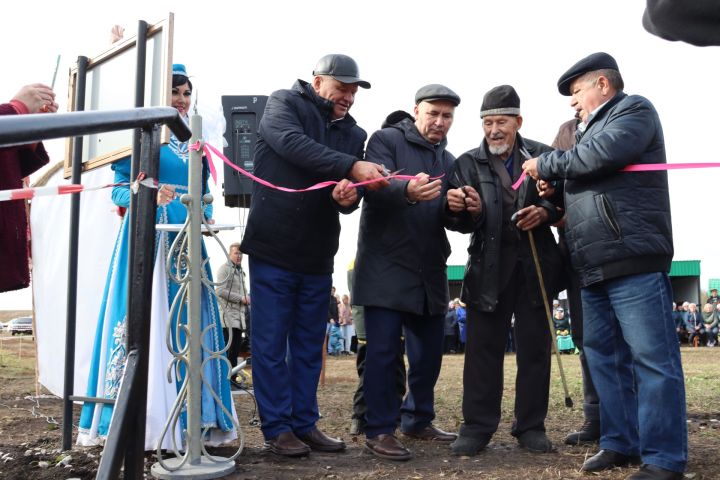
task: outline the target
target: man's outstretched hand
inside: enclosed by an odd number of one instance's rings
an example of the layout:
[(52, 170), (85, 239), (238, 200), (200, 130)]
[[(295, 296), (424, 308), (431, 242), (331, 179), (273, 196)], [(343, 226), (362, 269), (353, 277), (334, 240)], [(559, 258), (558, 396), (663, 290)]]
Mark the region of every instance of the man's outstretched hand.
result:
[[(380, 178), (384, 178), (383, 172), (383, 168), (381, 165), (371, 162), (358, 160), (354, 163), (349, 173), (351, 178), (356, 182), (362, 182), (370, 180), (374, 180)], [(365, 186), (369, 190), (377, 190), (389, 185), (389, 181), (385, 178), (384, 180), (371, 183)]]

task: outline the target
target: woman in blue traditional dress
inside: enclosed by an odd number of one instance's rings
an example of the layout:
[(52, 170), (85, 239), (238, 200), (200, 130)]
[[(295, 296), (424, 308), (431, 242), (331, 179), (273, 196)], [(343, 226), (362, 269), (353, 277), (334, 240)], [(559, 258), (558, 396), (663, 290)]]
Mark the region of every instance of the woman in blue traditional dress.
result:
[[(180, 286), (167, 277), (165, 260), (177, 233), (157, 232), (152, 304), (145, 450), (156, 450), (166, 422), (170, 416), (182, 382), (176, 375), (177, 369), (173, 368), (173, 384), (167, 381), (167, 370), (174, 359), (166, 344), (166, 329), (168, 321), (172, 322), (171, 333), (173, 347), (178, 352), (187, 339), (176, 339), (177, 316), (175, 312), (170, 319), (170, 307)], [(86, 396), (116, 399), (123, 378), (126, 356), (128, 269), (128, 229), (129, 215), (125, 215), (115, 245), (104, 291), (95, 337)], [(188, 191), (188, 144), (171, 135), (170, 144), (161, 146), (160, 155), (157, 224), (184, 224), (188, 210), (179, 200), (179, 195)], [(202, 385), (202, 428), (209, 428), (209, 443), (218, 444), (238, 438), (233, 422), (235, 413), (230, 392), (227, 363), (214, 358), (206, 363), (203, 371), (205, 378), (221, 401), (217, 401), (206, 384)], [(101, 445), (107, 435), (113, 412), (113, 405), (87, 402), (82, 407), (77, 443), (83, 445)], [(207, 351), (219, 351), (225, 348), (216, 299), (210, 286), (202, 285), (202, 299), (203, 359), (208, 356)], [(183, 64), (173, 64), (172, 105), (178, 110), (183, 118), (187, 118), (192, 92), (192, 86)], [(164, 436), (161, 449), (173, 448), (173, 438), (178, 448), (184, 443), (180, 432), (186, 428), (184, 412), (174, 431)], [(112, 165), (116, 183), (130, 183), (130, 159), (126, 158)], [(128, 186), (118, 186), (112, 190), (112, 201), (121, 208), (129, 208), (130, 190)], [(203, 158), (203, 194), (208, 191), (208, 161)], [(212, 215), (212, 204), (203, 207), (205, 218), (210, 219)], [(213, 279), (207, 262), (204, 267), (208, 279)], [(186, 309), (184, 309), (179, 321), (187, 323)], [(203, 244), (203, 259), (208, 258)]]

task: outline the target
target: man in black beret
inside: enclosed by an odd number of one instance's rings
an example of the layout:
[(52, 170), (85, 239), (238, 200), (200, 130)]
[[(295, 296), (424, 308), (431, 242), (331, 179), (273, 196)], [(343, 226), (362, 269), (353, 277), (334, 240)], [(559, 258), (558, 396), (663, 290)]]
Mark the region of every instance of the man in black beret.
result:
[(609, 54), (599, 52), (582, 59), (561, 76), (558, 82), (559, 93), (571, 96), (571, 106), (579, 113), (583, 128), (576, 145), (569, 150), (544, 153), (526, 162), (523, 167), (532, 178), (563, 181), (566, 212), (566, 237), (573, 267), (580, 277), (584, 318), (584, 346), (592, 378), (600, 397), (601, 429), (600, 452), (583, 464), (583, 471), (598, 471), (642, 461), (642, 468), (628, 479), (681, 479), (687, 462), (687, 441), (684, 380), (672, 309), (672, 291), (668, 277), (673, 249), (667, 174), (663, 171), (623, 172), (623, 168), (632, 164), (657, 164), (666, 162), (663, 132), (657, 112), (647, 98), (623, 93), (623, 81), (614, 59)]
[[(389, 171), (402, 170), (402, 174), (415, 176), (410, 180), (393, 180), (387, 188), (366, 193), (363, 201), (352, 295), (354, 304), (363, 306), (367, 344), (363, 389), (367, 407), (365, 427), (367, 449), (376, 456), (392, 460), (408, 460), (412, 454), (395, 436), (396, 424), (399, 416), (401, 432), (406, 436), (420, 440), (452, 441), (457, 437), (434, 426), (434, 388), (441, 368), (444, 336), (444, 319), (449, 299), (446, 262), (450, 249), (443, 224), (443, 200), (448, 178), (447, 173), (455, 158), (447, 149), (447, 137), (460, 97), (446, 86), (434, 84), (420, 88), (415, 97), (414, 117), (401, 110), (389, 115), (381, 128), (371, 136), (367, 148), (367, 158), (382, 165)], [(408, 392), (401, 404), (397, 394), (397, 357), (402, 355), (401, 337), (404, 333), (408, 363)]]
[(471, 235), (468, 262), (460, 298), (467, 304), (467, 338), (463, 379), (463, 423), (458, 438), (451, 447), (455, 455), (475, 455), (488, 444), (500, 421), (503, 386), (504, 349), (513, 314), (515, 318), (514, 330), (517, 349), (517, 367), (515, 413), (512, 432), (521, 446), (535, 452), (550, 452), (553, 447), (545, 432), (544, 422), (547, 412), (549, 395), (551, 336), (527, 232), (532, 229), (540, 257), (547, 294), (553, 299), (561, 289), (559, 282), (562, 269), (560, 252), (549, 226), (560, 218), (555, 205), (539, 197), (534, 179), (526, 179), (517, 191), (511, 186), (520, 178), (522, 160), (552, 150), (549, 146), (522, 137), (519, 133), (523, 120), (520, 111), (520, 100), (513, 86), (502, 85), (489, 90), (484, 97), (480, 114), (484, 133), (482, 144), (458, 158), (449, 176), (447, 203), (449, 228)]

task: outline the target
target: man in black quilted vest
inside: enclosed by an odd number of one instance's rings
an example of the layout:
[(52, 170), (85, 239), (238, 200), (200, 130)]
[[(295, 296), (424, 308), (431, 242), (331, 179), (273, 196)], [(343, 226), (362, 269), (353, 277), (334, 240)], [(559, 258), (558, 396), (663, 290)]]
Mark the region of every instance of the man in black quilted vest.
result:
[(574, 147), (541, 154), (523, 164), (524, 170), (536, 179), (563, 181), (566, 213), (566, 236), (574, 270), (579, 274), (584, 317), (584, 346), (592, 378), (600, 397), (601, 436), (599, 453), (585, 462), (581, 469), (592, 472), (642, 462), (642, 467), (628, 479), (681, 479), (687, 462), (687, 435), (684, 379), (672, 310), (672, 291), (668, 275), (673, 254), (673, 245), (667, 175), (665, 171), (629, 172), (621, 170), (631, 164), (666, 164), (663, 134), (659, 117), (652, 104), (642, 96), (624, 94), (624, 84), (616, 60), (605, 52), (597, 52), (579, 61), (559, 78), (558, 87), (560, 94), (571, 97), (571, 105), (579, 114), (584, 126)]

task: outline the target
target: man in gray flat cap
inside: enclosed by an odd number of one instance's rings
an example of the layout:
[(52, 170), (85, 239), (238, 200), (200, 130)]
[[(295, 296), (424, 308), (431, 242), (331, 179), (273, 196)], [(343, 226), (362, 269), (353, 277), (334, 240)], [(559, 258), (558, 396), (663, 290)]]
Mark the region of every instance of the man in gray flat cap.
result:
[(578, 112), (583, 123), (582, 133), (575, 146), (568, 150), (543, 153), (523, 164), (524, 170), (536, 179), (563, 181), (566, 210), (566, 237), (574, 270), (579, 274), (584, 317), (584, 347), (592, 378), (600, 398), (600, 452), (586, 461), (581, 469), (592, 472), (642, 462), (642, 468), (627, 479), (633, 480), (652, 479), (663, 480), (682, 479), (687, 460), (687, 440), (684, 378), (672, 309), (672, 291), (668, 276), (673, 254), (673, 243), (667, 175), (665, 171), (623, 172), (624, 167), (634, 164), (663, 164), (666, 159), (661, 123), (653, 105), (643, 97), (623, 93), (624, 84), (615, 59), (606, 53), (597, 52), (579, 61), (560, 77), (557, 87), (562, 95), (571, 96), (571, 106)]
[[(335, 188), (299, 193), (288, 193), (254, 183), (252, 204), (241, 250), (249, 255), (251, 297), (253, 301), (252, 325), (253, 339), (253, 384), (267, 449), (279, 455), (290, 456), (306, 455), (311, 450), (334, 452), (346, 449), (343, 441), (326, 436), (315, 424), (319, 418), (316, 393), (322, 362), (322, 347), (326, 325), (334, 259), (338, 246), (340, 228), (339, 213), (350, 213), (358, 207), (359, 199), (356, 190), (348, 186), (350, 180), (380, 180), (367, 188), (379, 188), (389, 183), (381, 175), (382, 167), (363, 160), (366, 134), (349, 114), (359, 87), (369, 88), (370, 84), (360, 78), (357, 63), (345, 54), (330, 54), (321, 58), (316, 65), (311, 83), (299, 79), (291, 89), (275, 91), (269, 98), (259, 128), (259, 137), (254, 158), (256, 175), (276, 185), (297, 189), (306, 188), (324, 179), (340, 181)], [(286, 362), (288, 347), (293, 361)]]
[(474, 455), (486, 447), (499, 425), (503, 390), (503, 368), (505, 345), (513, 314), (517, 357), (515, 412), (512, 433), (522, 447), (534, 452), (550, 452), (553, 447), (545, 432), (549, 395), (551, 336), (544, 309), (544, 304), (527, 232), (532, 229), (539, 254), (547, 293), (551, 299), (561, 290), (562, 258), (549, 225), (561, 218), (555, 205), (539, 197), (534, 180), (527, 178), (516, 191), (512, 187), (522, 173), (521, 164), (524, 159), (552, 149), (548, 146), (522, 137), (519, 133), (523, 120), (520, 111), (520, 99), (512, 86), (501, 85), (485, 93), (480, 113), (484, 134), (481, 145), (458, 158), (449, 176), (449, 189), (447, 193), (447, 210), (451, 229), (470, 234), (469, 258), (460, 298), (467, 304), (465, 364), (463, 375), (463, 421), (458, 438), (451, 446), (454, 455)]
[[(433, 84), (420, 88), (415, 97), (414, 117), (401, 110), (388, 115), (381, 129), (373, 134), (367, 145), (367, 158), (384, 166), (389, 171), (401, 170), (403, 174), (414, 175), (412, 180), (395, 180), (386, 188), (364, 194), (353, 286), (353, 302), (364, 307), (367, 347), (363, 389), (367, 406), (365, 431), (367, 449), (377, 456), (392, 460), (408, 460), (412, 454), (395, 436), (397, 420), (400, 416), (400, 429), (405, 436), (422, 440), (451, 441), (457, 437), (434, 426), (434, 388), (441, 368), (444, 334), (444, 319), (449, 299), (446, 264), (450, 249), (443, 225), (443, 200), (447, 182), (447, 172), (456, 158), (446, 150), (448, 132), (453, 122), (455, 108), (460, 102), (459, 95), (443, 85)], [(397, 357), (400, 353), (403, 331), (409, 364), (407, 394), (401, 405), (396, 388)]]

